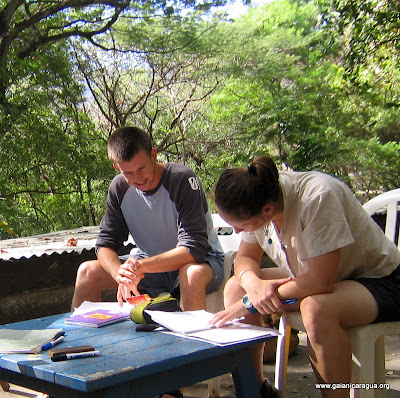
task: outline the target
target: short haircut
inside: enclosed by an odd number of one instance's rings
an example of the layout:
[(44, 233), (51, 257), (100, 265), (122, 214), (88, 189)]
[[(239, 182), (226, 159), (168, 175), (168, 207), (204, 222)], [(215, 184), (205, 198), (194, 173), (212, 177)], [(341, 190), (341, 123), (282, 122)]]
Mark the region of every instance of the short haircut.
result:
[(151, 155), (152, 145), (150, 137), (146, 132), (136, 127), (120, 127), (113, 132), (109, 138), (107, 147), (108, 149), (108, 156), (112, 162), (125, 161), (131, 160), (139, 151), (144, 150), (149, 156)]

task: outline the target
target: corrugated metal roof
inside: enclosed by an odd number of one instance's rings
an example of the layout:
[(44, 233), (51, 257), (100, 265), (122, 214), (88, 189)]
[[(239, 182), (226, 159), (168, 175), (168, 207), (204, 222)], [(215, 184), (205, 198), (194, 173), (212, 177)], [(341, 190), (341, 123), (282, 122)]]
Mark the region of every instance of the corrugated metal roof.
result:
[[(54, 253), (68, 253), (75, 252), (80, 253), (84, 250), (90, 250), (94, 248), (99, 230), (99, 226), (87, 226), (74, 229), (54, 232), (27, 237), (23, 237), (15, 239), (0, 240), (0, 260), (7, 260), (24, 258), (29, 258), (35, 256), (40, 257), (43, 255), (50, 255)], [(213, 222), (220, 239), (224, 251), (237, 250), (238, 243), (236, 241), (240, 238), (240, 234), (235, 234), (232, 227), (220, 218), (219, 214), (212, 214)], [(234, 241), (234, 249), (227, 246), (225, 241)], [(135, 245), (131, 235), (125, 245), (131, 244)]]
[(90, 250), (94, 248), (99, 230), (99, 226), (93, 226), (54, 232), (27, 237), (23, 237), (15, 239), (0, 240), (0, 259), (6, 260), (13, 259), (18, 259), (23, 257), (28, 258), (35, 256), (39, 257), (45, 254), (50, 255), (54, 253), (73, 252), (82, 252), (83, 249)]
[[(99, 226), (88, 226), (79, 228), (54, 232), (27, 237), (23, 237), (15, 239), (0, 240), (0, 260), (5, 260), (27, 258), (34, 256), (50, 255), (54, 253), (68, 253), (75, 252), (80, 253), (84, 250), (90, 250), (94, 248), (99, 230)], [(130, 236), (125, 245), (135, 243)]]

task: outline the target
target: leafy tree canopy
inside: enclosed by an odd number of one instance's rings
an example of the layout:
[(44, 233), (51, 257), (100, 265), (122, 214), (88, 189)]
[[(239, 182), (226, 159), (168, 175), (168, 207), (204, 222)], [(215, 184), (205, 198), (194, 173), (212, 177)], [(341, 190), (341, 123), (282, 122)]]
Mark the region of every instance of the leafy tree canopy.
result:
[(400, 80), (394, 2), (371, 0), (366, 2), (322, 0), (275, 0), (236, 19), (209, 12), (210, 7), (224, 2), (164, 1), (43, 1), (0, 1), (0, 146), (5, 160), (0, 177), (0, 236), (29, 234), (86, 225), (97, 225), (103, 215), (108, 183), (115, 173), (107, 159), (106, 140), (116, 126), (137, 124), (149, 132), (162, 160), (182, 162), (196, 170), (209, 194), (223, 167), (247, 165), (256, 154), (267, 153), (273, 156), (281, 167), (297, 170), (322, 170), (343, 179), (363, 201), (379, 192), (397, 187), (400, 178), (399, 131)]

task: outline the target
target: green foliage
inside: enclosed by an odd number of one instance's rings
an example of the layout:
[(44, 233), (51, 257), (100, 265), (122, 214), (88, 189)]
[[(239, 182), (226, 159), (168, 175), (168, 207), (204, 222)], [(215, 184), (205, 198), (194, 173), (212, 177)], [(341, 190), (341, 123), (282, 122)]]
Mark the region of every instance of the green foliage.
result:
[[(98, 194), (90, 192), (86, 182), (108, 177), (104, 169), (105, 163), (98, 163), (100, 154), (105, 162), (104, 141), (98, 139), (90, 121), (80, 109), (78, 105), (82, 98), (82, 86), (74, 78), (74, 70), (69, 61), (68, 53), (63, 45), (51, 47), (33, 59), (22, 61), (19, 69), (14, 71), (13, 82), (8, 89), (7, 102), (14, 112), (1, 118), (2, 132), (0, 139), (0, 146), (6, 160), (3, 164), (0, 179), (0, 214), (17, 234), (32, 234), (45, 231), (98, 223), (101, 213), (93, 213), (96, 207), (92, 202)], [(97, 183), (102, 192), (103, 201), (107, 190), (103, 185)]]
[(382, 144), (376, 137), (369, 140), (362, 140), (356, 139), (350, 140), (343, 145), (341, 152), (337, 159), (341, 161), (342, 172), (342, 176), (358, 195), (364, 200), (370, 199), (380, 192), (398, 188), (400, 175), (400, 159), (399, 155), (400, 149), (400, 142), (389, 142)]
[[(262, 12), (258, 10), (242, 18), (239, 24), (241, 37), (237, 32), (234, 54), (234, 69), (231, 69), (232, 77), (215, 99), (217, 119), (221, 116), (238, 130), (236, 136), (251, 138), (259, 141), (260, 149), (268, 145), (273, 147), (268, 149), (278, 154), (280, 162), (294, 168), (315, 168), (316, 159), (310, 162), (307, 157), (303, 158), (304, 151), (303, 144), (318, 146), (318, 138), (323, 137), (323, 126), (316, 114), (321, 104), (321, 98), (329, 89), (326, 85), (325, 79), (330, 67), (321, 62), (324, 36), (323, 32), (316, 30), (317, 18), (315, 6), (310, 2), (279, 1), (266, 6)], [(325, 155), (316, 149), (320, 157)]]
[[(18, 235), (23, 235), (98, 223), (103, 215), (108, 184), (114, 173), (106, 155), (105, 141), (110, 129), (100, 122), (96, 113), (89, 113), (86, 88), (78, 77), (76, 59), (71, 43), (78, 43), (83, 48), (112, 50), (118, 32), (111, 29), (121, 15), (132, 21), (157, 13), (173, 20), (174, 13), (185, 7), (199, 7), (206, 11), (214, 4), (189, 1), (169, 2), (168, 7), (164, 1), (147, 1), (132, 3), (118, 0), (62, 2), (57, 1), (17, 2), (0, 1), (0, 146), (6, 160), (2, 165), (2, 172), (0, 176), (0, 215)], [(127, 97), (118, 93), (115, 99), (124, 101)], [(104, 98), (103, 102), (109, 105), (108, 98)]]
[(344, 63), (349, 69), (349, 73), (358, 72), (358, 67), (363, 64), (368, 64), (374, 57), (379, 63), (385, 60), (398, 61), (397, 51), (392, 51), (399, 48), (400, 41), (399, 20), (399, 11), (398, 2), (394, 1), (368, 0), (369, 1), (349, 0), (343, 0), (339, 1), (329, 0), (317, 0), (321, 10), (323, 23), (327, 26), (333, 36), (339, 37), (344, 44), (342, 48), (345, 56)]
[[(268, 153), (282, 165), (297, 170), (309, 170), (316, 169), (336, 175), (348, 182), (355, 192), (360, 195), (391, 189), (398, 184), (397, 172), (391, 173), (395, 178), (389, 177), (388, 168), (393, 167), (398, 171), (398, 86), (398, 67), (387, 59), (384, 65), (374, 63), (374, 70), (369, 66), (360, 67), (356, 73), (357, 81), (350, 79), (346, 64), (338, 55), (343, 38), (338, 35), (332, 38), (331, 26), (325, 23), (315, 3), (308, 1), (283, 1), (273, 2), (260, 11), (246, 15), (228, 31), (228, 36), (234, 38), (229, 46), (232, 57), (229, 80), (213, 99), (215, 120), (226, 124), (236, 152), (244, 155), (242, 159), (232, 158), (230, 165), (248, 165), (248, 149), (256, 153)], [(354, 153), (359, 154), (353, 147), (362, 148), (359, 156), (354, 157)], [(231, 34), (235, 27), (237, 33)]]
[(104, 142), (100, 141), (93, 133), (91, 124), (78, 114), (69, 115), (66, 110), (47, 104), (48, 108), (37, 109), (22, 116), (12, 134), (8, 133), (0, 137), (3, 152), (11, 161), (8, 167), (4, 167), (0, 182), (2, 197), (0, 204), (0, 212), (18, 234), (25, 233), (31, 234), (40, 231), (55, 230), (99, 223), (101, 211), (94, 203), (103, 203), (106, 195), (106, 185), (100, 183), (101, 179), (108, 180), (111, 174), (104, 167), (108, 163), (104, 149)]
[[(147, 130), (158, 148), (160, 160), (185, 163), (199, 174), (211, 204), (214, 185), (223, 168), (235, 166), (247, 166), (255, 155), (265, 153), (273, 157), (281, 167), (297, 170), (320, 170), (342, 178), (362, 200), (398, 186), (400, 175), (399, 139), (400, 79), (398, 52), (398, 22), (395, 2), (344, 0), (277, 0), (253, 9), (236, 20), (230, 20), (220, 14), (206, 13), (208, 6), (217, 3), (143, 1), (135, 4), (113, 0), (109, 2), (86, 2), (87, 7), (60, 8), (61, 2), (22, 2), (26, 7), (16, 9), (10, 20), (6, 18), (9, 3), (0, 0), (0, 29), (9, 34), (0, 35), (0, 145), (4, 158), (0, 180), (0, 238), (98, 224), (103, 214), (108, 185), (114, 173), (106, 154), (106, 138), (117, 125), (137, 125)], [(28, 14), (34, 15), (55, 6), (54, 13), (33, 23)], [(22, 22), (28, 24), (26, 29), (17, 31)], [(179, 7), (188, 7), (184, 13), (179, 12)], [(85, 35), (73, 34), (74, 28)], [(7, 43), (6, 37), (16, 38)]]
[(15, 233), (5, 221), (0, 221), (0, 238), (3, 239), (9, 238), (13, 238), (17, 236)]

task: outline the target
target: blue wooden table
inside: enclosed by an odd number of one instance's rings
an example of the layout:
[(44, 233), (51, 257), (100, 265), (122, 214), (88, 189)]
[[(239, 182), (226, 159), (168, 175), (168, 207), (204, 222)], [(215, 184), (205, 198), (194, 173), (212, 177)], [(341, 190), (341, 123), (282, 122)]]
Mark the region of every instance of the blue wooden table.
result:
[(52, 362), (46, 351), (39, 354), (0, 354), (0, 379), (29, 388), (47, 393), (52, 397), (69, 397), (150, 398), (163, 392), (194, 384), (227, 373), (232, 373), (237, 396), (241, 398), (256, 398), (260, 396), (249, 347), (266, 339), (223, 347), (158, 332), (136, 332), (134, 323), (129, 320), (100, 328), (79, 327), (65, 324), (64, 319), (68, 314), (62, 314), (0, 326), (15, 329), (63, 328), (66, 333), (64, 342), (55, 348), (91, 344), (102, 353), (97, 357), (76, 359), (60, 362)]

